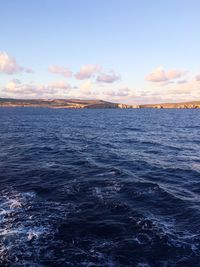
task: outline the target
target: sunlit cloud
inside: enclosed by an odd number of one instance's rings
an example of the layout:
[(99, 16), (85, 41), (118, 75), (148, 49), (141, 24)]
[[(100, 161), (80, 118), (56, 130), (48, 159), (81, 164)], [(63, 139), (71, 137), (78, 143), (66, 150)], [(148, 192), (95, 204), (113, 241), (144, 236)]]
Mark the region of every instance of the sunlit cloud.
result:
[(97, 82), (108, 83), (112, 83), (116, 81), (120, 80), (121, 77), (113, 72), (112, 72), (108, 74), (103, 73), (99, 74), (96, 80)]
[(31, 73), (33, 72), (32, 69), (23, 67), (18, 64), (15, 58), (9, 55), (5, 52), (0, 52), (0, 73), (4, 74), (8, 74), (10, 75), (15, 74), (21, 72)]
[(17, 79), (13, 79), (4, 86), (4, 87), (0, 88), (1, 94), (5, 97), (27, 98), (33, 97), (34, 98), (52, 98), (57, 97), (59, 98), (68, 95), (70, 91), (72, 88), (70, 84), (65, 81), (58, 81), (52, 82), (48, 84), (43, 84), (27, 83), (23, 83), (19, 80)]
[(67, 68), (60, 66), (56, 65), (52, 65), (48, 67), (50, 68), (48, 69), (50, 73), (59, 74), (65, 77), (71, 77), (72, 75), (72, 73), (70, 69), (68, 68)]
[(29, 97), (31, 95), (35, 96), (36, 91), (36, 87), (32, 84), (23, 84), (18, 80), (13, 80), (9, 82), (8, 82), (2, 90), (1, 90), (4, 96), (9, 97), (14, 97), (18, 98)]
[(200, 98), (200, 83), (194, 79), (189, 80), (185, 80), (171, 84), (171, 83), (166, 85), (161, 91), (159, 87), (149, 88), (145, 91), (145, 95), (141, 95), (140, 99), (140, 103), (156, 103), (177, 102), (182, 102), (193, 101)]
[[(145, 79), (152, 82), (153, 86), (150, 83), (145, 85), (140, 88), (133, 88), (132, 86), (120, 83), (114, 83), (120, 79), (120, 76), (113, 71), (109, 72), (103, 72), (100, 65), (84, 65), (76, 75), (81, 82), (76, 80), (72, 80), (74, 84), (69, 84), (66, 79), (43, 83), (25, 82), (25, 83), (16, 78), (12, 79), (3, 86), (0, 87), (0, 93), (1, 97), (22, 98), (34, 98), (53, 99), (58, 98), (68, 99), (72, 98), (87, 99), (100, 99), (113, 102), (132, 104), (155, 103), (172, 102), (191, 101), (200, 98), (200, 74), (190, 78), (184, 79), (185, 72), (178, 70), (164, 70), (161, 66), (149, 74)], [(53, 73), (60, 74), (66, 77), (70, 76), (70, 70), (66, 68), (55, 66), (51, 66), (50, 71)], [(23, 72), (28, 70), (23, 68)], [(162, 89), (161, 86), (165, 86)]]
[(60, 89), (67, 90), (71, 89), (71, 85), (65, 81), (61, 80), (62, 81), (56, 81), (49, 84), (48, 87), (56, 89)]
[(27, 83), (23, 83), (18, 79), (13, 79), (0, 89), (1, 95), (2, 97), (21, 98), (29, 99), (30, 98), (41, 98), (46, 99), (63, 98), (67, 99), (71, 98), (92, 99), (101, 99), (109, 101), (115, 101), (119, 102), (124, 98), (133, 96), (133, 93), (131, 89), (127, 87), (117, 88), (113, 89), (104, 87), (103, 88), (96, 86), (98, 85), (90, 80), (85, 81), (79, 86), (73, 86), (66, 82), (62, 80), (53, 82), (46, 84), (37, 84), (33, 82)]
[(176, 79), (183, 77), (185, 75), (185, 71), (177, 70), (171, 70), (165, 71), (162, 66), (160, 66), (154, 70), (144, 78), (146, 79), (144, 80), (157, 83), (163, 82), (168, 83), (166, 82), (171, 82)]
[(108, 96), (115, 97), (123, 97), (132, 95), (133, 92), (132, 92), (130, 88), (126, 87), (117, 89), (113, 90), (115, 89), (104, 90), (103, 93)]
[(177, 84), (185, 84), (189, 81), (185, 80), (181, 80), (177, 81)]
[(101, 70), (101, 66), (97, 64), (90, 64), (82, 66), (79, 72), (75, 75), (76, 79), (81, 80), (90, 78), (94, 76), (94, 74), (99, 73)]
[(24, 71), (27, 73), (34, 73), (34, 71), (30, 68), (24, 68)]
[(93, 83), (89, 80), (85, 81), (80, 85), (80, 91), (83, 93), (87, 94), (91, 94), (92, 84)]
[(195, 80), (196, 78), (196, 81), (200, 81), (200, 72), (197, 76), (196, 74)]

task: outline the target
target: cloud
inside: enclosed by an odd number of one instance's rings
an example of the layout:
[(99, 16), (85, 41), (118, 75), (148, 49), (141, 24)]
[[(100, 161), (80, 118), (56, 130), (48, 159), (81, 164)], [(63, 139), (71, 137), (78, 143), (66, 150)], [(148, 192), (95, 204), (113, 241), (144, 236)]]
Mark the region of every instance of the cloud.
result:
[(18, 65), (15, 59), (16, 58), (14, 58), (10, 56), (5, 52), (0, 52), (0, 73), (9, 74), (9, 75), (14, 74), (20, 72), (24, 70), (24, 68)]
[(197, 80), (195, 81), (200, 81), (200, 74), (199, 74), (197, 75), (196, 75), (195, 79)]
[(65, 81), (57, 81), (47, 84), (22, 83), (19, 79), (14, 79), (9, 82), (2, 88), (0, 88), (1, 94), (3, 97), (24, 98), (55, 98), (66, 97), (69, 93), (72, 88), (70, 84), (69, 84)]
[(60, 66), (56, 65), (51, 65), (48, 70), (50, 70), (48, 71), (55, 74), (59, 74), (65, 77), (71, 77), (72, 75), (72, 73), (70, 69)]
[(34, 73), (32, 69), (30, 68), (24, 68), (24, 72), (29, 73)]
[(79, 72), (75, 75), (76, 79), (81, 80), (90, 78), (95, 74), (101, 71), (101, 66), (97, 64), (87, 64), (89, 65), (82, 66)]
[(121, 77), (113, 72), (112, 72), (109, 74), (102, 73), (99, 75), (98, 76), (96, 80), (98, 82), (108, 83), (112, 83), (118, 80), (120, 80)]
[(146, 95), (140, 95), (140, 103), (157, 103), (176, 102), (180, 102), (195, 101), (195, 100), (200, 98), (200, 83), (194, 79), (192, 79), (187, 81), (183, 80), (179, 82), (176, 82), (172, 84), (168, 84), (163, 90), (159, 90), (161, 89), (157, 87), (152, 88), (148, 88), (145, 92)]
[(4, 74), (8, 74), (10, 75), (22, 72), (31, 73), (33, 73), (33, 70), (30, 68), (25, 68), (19, 65), (14, 57), (9, 56), (6, 52), (0, 52), (0, 73)]
[(71, 89), (71, 85), (65, 81), (61, 80), (62, 81), (57, 81), (53, 82), (48, 85), (49, 88), (58, 89), (68, 90)]
[(174, 80), (175, 79), (180, 78), (185, 75), (185, 72), (180, 70), (171, 70), (165, 71), (162, 66), (160, 66), (154, 70), (149, 74), (145, 77), (146, 82), (147, 81), (154, 82), (170, 82)]
[(93, 83), (89, 80), (88, 80), (84, 82), (80, 85), (80, 90), (82, 93), (91, 94), (92, 84)]
[(19, 98), (26, 99), (34, 98), (36, 99), (40, 98), (45, 99), (59, 99), (63, 98), (67, 99), (71, 98), (90, 99), (101, 99), (109, 101), (118, 102), (123, 102), (133, 96), (133, 92), (130, 88), (126, 87), (118, 88), (102, 87), (104, 88), (98, 86), (90, 80), (83, 81), (83, 83), (78, 87), (73, 86), (64, 80), (60, 80), (45, 84), (39, 84), (32, 82), (28, 83), (24, 83), (17, 79), (13, 79), (0, 89), (1, 97)]
[(22, 84), (19, 80), (15, 79), (6, 84), (2, 91), (7, 97), (18, 97), (34, 95), (34, 94), (36, 90), (35, 86), (32, 84)]
[(21, 84), (21, 81), (18, 79), (12, 79), (12, 83), (13, 82), (17, 84)]
[(125, 88), (121, 88), (113, 90), (106, 90), (102, 93), (108, 96), (115, 97), (124, 97), (128, 96), (133, 93), (132, 90), (127, 87), (123, 87)]
[(185, 84), (189, 81), (185, 80), (181, 80), (177, 81), (177, 84)]
[(66, 80), (66, 79), (54, 81), (49, 83), (38, 84), (33, 82), (24, 83), (18, 79), (13, 79), (4, 86), (0, 86), (0, 97), (23, 98), (42, 98), (52, 99), (56, 98), (59, 99), (63, 98), (67, 99), (71, 98), (90, 99), (101, 99), (113, 102), (132, 104), (143, 103), (153, 103), (191, 101), (200, 98), (200, 82), (193, 78), (190, 80), (183, 80), (179, 79), (173, 83), (169, 82), (162, 90), (156, 86), (147, 86), (147, 88), (137, 88), (137, 90), (129, 87), (125, 85), (120, 88), (109, 83), (105, 84), (97, 83), (91, 79), (85, 80), (80, 83), (70, 85)]

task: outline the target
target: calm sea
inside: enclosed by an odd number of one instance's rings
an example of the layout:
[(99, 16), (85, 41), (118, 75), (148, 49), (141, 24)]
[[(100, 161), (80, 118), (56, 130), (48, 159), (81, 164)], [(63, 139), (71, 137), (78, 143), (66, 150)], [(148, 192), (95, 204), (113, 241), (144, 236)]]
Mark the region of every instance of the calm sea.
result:
[(200, 267), (200, 110), (162, 110), (140, 109), (127, 110), (113, 109), (100, 110), (94, 109), (62, 110), (22, 108), (0, 108), (0, 266), (48, 266), (71, 267), (75, 266), (94, 267)]

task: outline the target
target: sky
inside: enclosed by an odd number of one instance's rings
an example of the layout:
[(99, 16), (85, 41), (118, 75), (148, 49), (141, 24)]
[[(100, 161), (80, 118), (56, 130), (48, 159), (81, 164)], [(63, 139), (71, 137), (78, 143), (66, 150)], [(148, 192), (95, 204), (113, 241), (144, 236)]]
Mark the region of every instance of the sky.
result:
[(200, 100), (200, 17), (199, 13), (200, 7), (200, 0), (171, 0), (165, 1), (153, 0), (59, 0), (1, 0), (0, 5), (0, 97), (25, 98), (46, 98), (51, 99), (58, 98), (101, 99), (114, 102), (133, 104), (188, 101), (195, 100)]

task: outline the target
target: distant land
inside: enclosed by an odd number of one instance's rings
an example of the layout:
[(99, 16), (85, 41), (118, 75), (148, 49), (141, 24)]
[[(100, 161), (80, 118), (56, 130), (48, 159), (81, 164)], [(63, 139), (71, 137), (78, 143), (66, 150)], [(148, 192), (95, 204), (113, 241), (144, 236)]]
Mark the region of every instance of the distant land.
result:
[(155, 104), (133, 105), (124, 104), (116, 103), (100, 100), (91, 100), (69, 99), (52, 99), (54, 100), (46, 99), (20, 99), (4, 98), (0, 98), (0, 107), (33, 107), (56, 108), (120, 108), (124, 109), (131, 108), (154, 108), (159, 109), (166, 108), (170, 109), (171, 108), (185, 109), (187, 108), (191, 109), (196, 108), (200, 108), (200, 101), (183, 102), (177, 103), (169, 103)]
[(57, 108), (136, 108), (136, 106), (123, 104), (109, 102), (101, 100), (90, 100), (70, 99), (51, 99), (53, 100), (45, 99), (18, 99), (4, 98), (0, 98), (0, 107), (36, 107)]
[(189, 101), (191, 102), (187, 102), (171, 103), (167, 103), (155, 104), (151, 104), (139, 105), (139, 108), (152, 108), (161, 109), (163, 108), (168, 109), (172, 108), (171, 109), (175, 108), (182, 109), (189, 109), (200, 108), (200, 101)]

